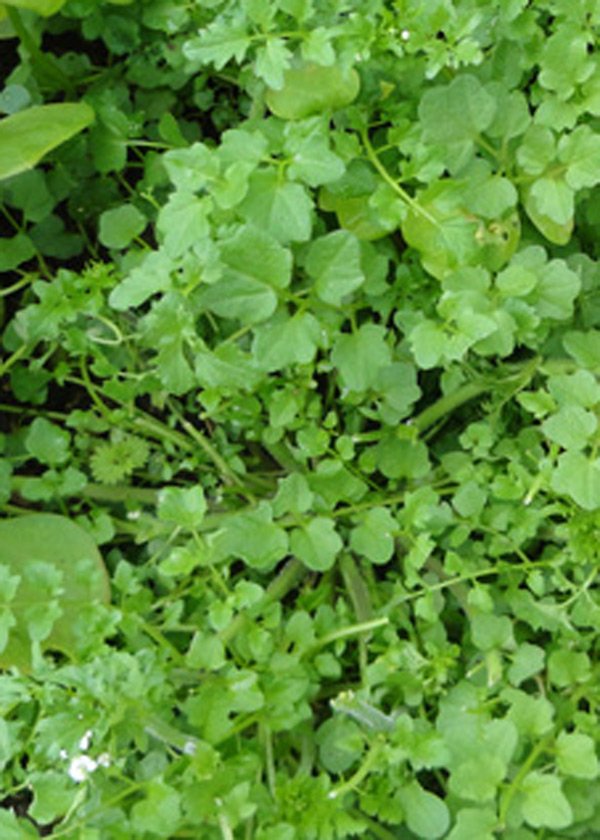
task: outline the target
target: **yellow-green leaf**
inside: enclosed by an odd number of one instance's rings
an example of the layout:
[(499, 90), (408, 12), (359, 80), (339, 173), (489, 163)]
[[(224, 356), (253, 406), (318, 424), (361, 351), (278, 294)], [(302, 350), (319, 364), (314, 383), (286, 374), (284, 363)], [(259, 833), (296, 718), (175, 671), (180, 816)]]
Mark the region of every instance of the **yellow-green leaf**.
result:
[(285, 71), (283, 87), (277, 90), (269, 89), (266, 95), (267, 105), (274, 114), (284, 119), (302, 119), (312, 115), (341, 108), (351, 103), (358, 94), (360, 86), (359, 76), (353, 68), (343, 69), (335, 65), (328, 67), (309, 63)]
[(31, 10), (45, 16), (49, 16), (57, 12), (64, 4), (67, 0), (4, 0), (4, 5), (12, 6), (16, 8)]
[(59, 103), (31, 107), (0, 120), (0, 179), (7, 178), (32, 168), (50, 151), (75, 135), (92, 123), (95, 115), (91, 107), (84, 103)]

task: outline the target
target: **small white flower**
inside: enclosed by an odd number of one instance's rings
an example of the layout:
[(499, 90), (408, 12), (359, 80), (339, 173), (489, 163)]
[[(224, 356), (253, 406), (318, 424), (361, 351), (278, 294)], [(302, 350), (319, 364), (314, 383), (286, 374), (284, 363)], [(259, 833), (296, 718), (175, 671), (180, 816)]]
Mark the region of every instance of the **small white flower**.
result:
[(187, 740), (183, 747), (183, 753), (186, 755), (194, 755), (197, 750), (197, 743), (191, 740)]
[(127, 513), (127, 519), (131, 521), (133, 521), (138, 520), (141, 516), (141, 511), (139, 510), (132, 510)]
[(87, 730), (82, 737), (79, 742), (79, 748), (82, 752), (86, 752), (89, 748), (93, 734), (91, 730)]
[(106, 751), (98, 756), (97, 765), (103, 767), (109, 767), (111, 762), (110, 756)]
[(90, 774), (96, 770), (98, 765), (97, 762), (86, 755), (78, 755), (71, 759), (68, 771), (69, 776), (76, 782), (82, 782), (86, 780)]
[(68, 753), (66, 749), (62, 748), (59, 753), (59, 757), (64, 760), (66, 760), (68, 757)]
[(410, 38), (410, 31), (404, 28), (401, 32), (401, 39), (407, 42)]

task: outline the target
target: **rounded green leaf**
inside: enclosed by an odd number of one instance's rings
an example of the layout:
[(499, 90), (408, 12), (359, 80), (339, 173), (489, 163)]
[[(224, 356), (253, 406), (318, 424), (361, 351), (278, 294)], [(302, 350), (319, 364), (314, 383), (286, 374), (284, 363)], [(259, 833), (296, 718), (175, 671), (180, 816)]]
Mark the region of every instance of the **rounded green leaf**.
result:
[(95, 115), (91, 107), (85, 103), (59, 103), (32, 107), (0, 120), (0, 179), (7, 178), (34, 167), (44, 155), (81, 131), (93, 122)]
[(0, 653), (0, 668), (15, 666), (27, 671), (31, 661), (31, 638), (38, 638), (42, 650), (58, 650), (72, 656), (77, 654), (80, 642), (82, 608), (95, 603), (108, 603), (110, 598), (109, 580), (103, 561), (94, 541), (87, 532), (67, 518), (59, 515), (40, 513), (0, 521), (0, 566), (6, 567), (11, 575), (19, 580), (13, 597), (7, 600), (5, 609), (10, 611), (14, 620), (6, 644)]
[(99, 241), (108, 248), (117, 249), (124, 249), (143, 231), (147, 223), (146, 218), (133, 204), (124, 204), (118, 207), (108, 210), (101, 214), (99, 222)]
[(535, 828), (546, 827), (553, 829), (565, 828), (572, 823), (573, 817), (571, 807), (563, 792), (558, 778), (534, 770), (526, 776), (522, 786), (522, 791), (525, 797), (522, 807), (522, 812), (526, 821)]
[(339, 109), (351, 103), (357, 97), (360, 87), (359, 75), (353, 68), (343, 69), (337, 66), (323, 66), (311, 63), (307, 63), (301, 66), (287, 70), (284, 75), (283, 87), (279, 90), (269, 89), (266, 95), (267, 105), (275, 115), (284, 119), (300, 119), (326, 111)]
[(405, 811), (407, 825), (411, 832), (418, 837), (427, 840), (433, 840), (443, 836), (449, 827), (450, 819), (448, 809), (444, 801), (435, 795), (423, 789), (416, 781), (405, 787), (400, 793), (400, 800)]
[(314, 571), (325, 571), (331, 568), (334, 564), (336, 557), (343, 546), (342, 540), (337, 533), (333, 520), (325, 517), (315, 517), (306, 525), (301, 528), (296, 529), (292, 532), (290, 546), (293, 554), (301, 560), (306, 566)]

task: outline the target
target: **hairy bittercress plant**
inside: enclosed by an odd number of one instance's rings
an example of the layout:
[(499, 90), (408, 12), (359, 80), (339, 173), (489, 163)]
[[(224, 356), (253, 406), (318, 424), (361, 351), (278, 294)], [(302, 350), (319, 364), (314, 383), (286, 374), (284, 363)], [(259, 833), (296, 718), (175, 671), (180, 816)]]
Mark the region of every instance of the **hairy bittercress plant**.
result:
[(0, 494), (9, 540), (0, 544), (0, 758), (2, 835), (95, 838), (196, 837), (219, 840), (330, 840), (347, 837), (488, 838), (591, 837), (600, 832), (597, 690), (600, 347), (597, 198), (600, 169), (597, 2), (418, 2), (274, 0), (127, 3), (68, 0), (59, 10), (18, 2), (18, 33), (0, 23), (0, 36), (21, 46), (0, 96), (1, 126), (67, 100), (96, 114), (28, 157), (29, 172), (11, 171), (0, 187), (4, 229), (0, 266), (6, 272)]

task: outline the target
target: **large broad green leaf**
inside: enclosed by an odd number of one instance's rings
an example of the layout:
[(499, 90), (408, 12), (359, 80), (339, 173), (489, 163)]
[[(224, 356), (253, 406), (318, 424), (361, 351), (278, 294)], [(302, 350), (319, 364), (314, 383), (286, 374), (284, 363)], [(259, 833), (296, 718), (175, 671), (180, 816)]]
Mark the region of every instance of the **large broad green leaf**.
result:
[(15, 7), (15, 8), (32, 10), (44, 16), (49, 16), (57, 12), (64, 4), (67, 0), (5, 0), (2, 5)]
[(267, 105), (274, 114), (284, 119), (303, 119), (311, 115), (339, 109), (351, 103), (358, 94), (360, 86), (359, 76), (354, 69), (343, 69), (337, 66), (325, 66), (307, 63), (301, 66), (287, 70), (284, 75), (283, 87), (277, 90), (271, 89), (267, 91), (266, 98)]
[(30, 666), (32, 638), (38, 639), (42, 650), (54, 649), (75, 656), (81, 643), (82, 614), (86, 607), (96, 603), (108, 603), (110, 596), (108, 577), (101, 557), (95, 543), (86, 531), (64, 516), (39, 513), (0, 521), (0, 576), (11, 584), (0, 589), (0, 642), (3, 636), (2, 629), (8, 629), (8, 638), (0, 654), (0, 667), (17, 666), (25, 670)]
[(60, 103), (32, 107), (0, 120), (0, 179), (7, 178), (34, 167), (44, 155), (78, 133), (94, 121), (94, 111), (86, 103)]

